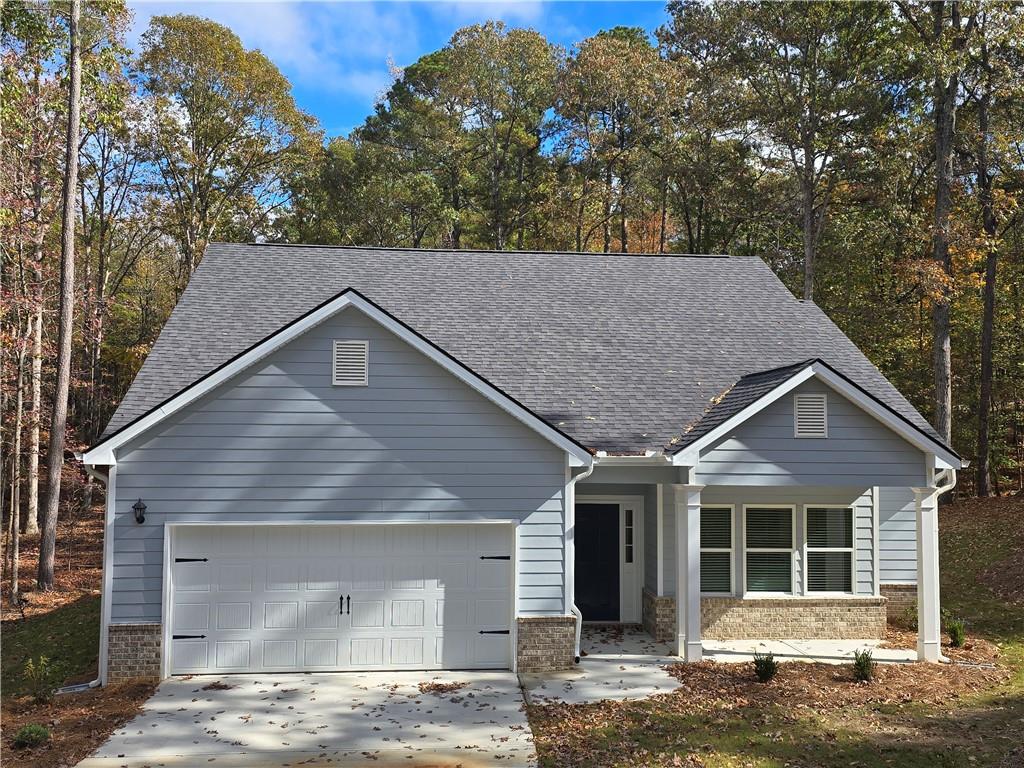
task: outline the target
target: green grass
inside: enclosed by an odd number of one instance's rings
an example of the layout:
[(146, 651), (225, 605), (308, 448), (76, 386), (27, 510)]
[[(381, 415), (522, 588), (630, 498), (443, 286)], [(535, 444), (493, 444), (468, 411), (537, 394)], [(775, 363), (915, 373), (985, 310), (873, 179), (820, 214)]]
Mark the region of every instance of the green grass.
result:
[(3, 625), (3, 652), (0, 658), (0, 682), (5, 697), (29, 692), (24, 673), (25, 661), (47, 655), (53, 665), (58, 665), (65, 680), (91, 679), (95, 674), (98, 656), (100, 609), (99, 596), (84, 596), (48, 613), (23, 620), (6, 621)]
[(529, 712), (543, 766), (581, 765), (624, 766), (665, 765), (703, 765), (709, 768), (782, 768), (786, 766), (820, 766), (824, 768), (957, 768), (1017, 765), (1024, 753), (1008, 754), (1020, 745), (1021, 725), (1024, 721), (1024, 606), (1005, 602), (980, 580), (986, 569), (1024, 557), (1024, 505), (1007, 500), (982, 503), (970, 502), (941, 516), (942, 604), (947, 611), (967, 621), (968, 640), (978, 636), (999, 644), (1002, 663), (1013, 671), (1008, 684), (936, 705), (898, 703), (819, 710), (764, 703), (729, 710), (696, 713), (654, 699), (613, 705), (591, 705), (566, 712), (556, 708), (531, 706)]

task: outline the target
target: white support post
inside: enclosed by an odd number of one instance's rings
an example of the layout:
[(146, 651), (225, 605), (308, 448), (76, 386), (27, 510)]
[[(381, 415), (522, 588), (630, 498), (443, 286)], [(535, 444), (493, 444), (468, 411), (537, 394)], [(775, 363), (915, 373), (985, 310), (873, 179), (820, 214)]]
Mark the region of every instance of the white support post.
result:
[(939, 662), (942, 658), (941, 652), (938, 531), (936, 488), (914, 488), (917, 536), (918, 656), (918, 661)]
[(704, 486), (692, 484), (675, 484), (674, 488), (676, 519), (676, 566), (677, 636), (676, 653), (687, 662), (701, 661), (702, 656), (700, 602), (700, 532), (701, 492)]

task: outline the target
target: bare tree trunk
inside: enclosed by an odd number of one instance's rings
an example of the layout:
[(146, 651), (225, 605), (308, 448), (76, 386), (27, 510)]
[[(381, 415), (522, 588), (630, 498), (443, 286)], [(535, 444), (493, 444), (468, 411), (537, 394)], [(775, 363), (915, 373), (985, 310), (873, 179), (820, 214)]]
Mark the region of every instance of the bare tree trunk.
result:
[[(43, 279), (43, 246), (45, 230), (42, 220), (42, 202), (43, 194), (41, 149), (36, 140), (33, 162), (34, 173), (33, 186), (33, 216), (34, 236), (32, 262), (33, 274), (34, 318), (32, 322), (32, 339), (30, 379), (32, 408), (29, 419), (28, 476), (28, 500), (24, 531), (29, 534), (38, 534), (40, 521), (39, 496), (39, 463), (41, 448), (40, 426), (42, 418), (42, 392), (41, 383), (42, 371), (44, 304)], [(33, 86), (35, 94), (36, 116), (36, 136), (42, 123), (40, 88), (40, 68), (36, 67)]]
[[(954, 180), (953, 143), (959, 82), (959, 72), (955, 69), (949, 74), (940, 71), (934, 82), (934, 144), (936, 164), (936, 175), (932, 246), (932, 257), (940, 265), (945, 276), (951, 277), (952, 269), (949, 248), (949, 228), (952, 205), (951, 192)], [(947, 443), (951, 441), (952, 395), (951, 371), (950, 306), (949, 287), (943, 284), (940, 296), (934, 301), (932, 310), (934, 395), (934, 427)], [(934, 41), (943, 40), (945, 3), (936, 1), (932, 5)], [(954, 33), (960, 34), (959, 1), (955, 0), (951, 3)]]
[(984, 497), (991, 494), (990, 443), (990, 415), (992, 410), (993, 368), (993, 345), (996, 279), (997, 273), (997, 251), (994, 244), (997, 234), (997, 225), (992, 192), (993, 181), (989, 166), (988, 148), (989, 136), (989, 112), (992, 90), (988, 47), (984, 42), (981, 47), (981, 64), (986, 74), (986, 81), (978, 103), (979, 143), (977, 154), (977, 183), (987, 250), (983, 294), (983, 312), (981, 332), (981, 359), (976, 468), (977, 496)]
[(813, 176), (814, 170), (812, 165), (811, 172), (811, 178), (807, 178), (806, 172), (801, 180), (802, 220), (804, 260), (804, 275), (803, 298), (807, 301), (814, 301), (815, 264), (814, 260), (816, 247), (815, 240), (815, 232), (814, 201), (815, 194)]
[(79, 24), (81, 0), (70, 0), (70, 40), (69, 61), (70, 77), (68, 102), (69, 106), (66, 142), (66, 160), (63, 190), (60, 318), (59, 323), (57, 377), (53, 406), (48, 456), (48, 489), (43, 531), (40, 545), (37, 583), (40, 590), (46, 591), (53, 588), (56, 538), (70, 381), (71, 346), (73, 330), (74, 286), (75, 206), (78, 176), (78, 153), (80, 126), (81, 65), (79, 43)]
[(27, 335), (21, 340), (17, 364), (17, 379), (16, 410), (13, 439), (11, 483), (12, 487), (11, 500), (11, 531), (10, 558), (11, 604), (15, 606), (20, 602), (19, 592), (20, 546), (20, 527), (19, 518), (21, 514), (20, 492), (21, 480), (21, 462), (24, 396), (24, 372), (27, 342)]

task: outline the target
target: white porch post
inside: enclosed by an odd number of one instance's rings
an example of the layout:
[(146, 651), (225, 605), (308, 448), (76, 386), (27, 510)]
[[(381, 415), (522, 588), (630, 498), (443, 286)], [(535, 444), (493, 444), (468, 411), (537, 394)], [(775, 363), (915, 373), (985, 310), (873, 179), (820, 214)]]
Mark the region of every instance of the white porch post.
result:
[(918, 654), (918, 661), (937, 662), (941, 660), (939, 575), (937, 502), (934, 488), (914, 488), (917, 536)]
[(675, 484), (673, 488), (675, 497), (676, 525), (676, 568), (677, 636), (676, 653), (688, 662), (700, 661), (702, 657), (700, 603), (700, 518), (702, 485), (686, 484)]

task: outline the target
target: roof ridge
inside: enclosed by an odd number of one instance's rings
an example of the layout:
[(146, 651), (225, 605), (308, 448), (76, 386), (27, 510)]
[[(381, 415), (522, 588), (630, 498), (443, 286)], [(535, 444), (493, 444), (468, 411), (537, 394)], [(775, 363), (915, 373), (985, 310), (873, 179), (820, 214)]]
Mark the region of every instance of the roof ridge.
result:
[(520, 250), (428, 248), (344, 245), (334, 244), (253, 242), (210, 241), (209, 245), (244, 246), (256, 246), (286, 248), (312, 248), (342, 250), (422, 253), (465, 254), (520, 255), (602, 256), (619, 256), (645, 258), (677, 258), (722, 259), (739, 258), (729, 254), (703, 254), (681, 253), (574, 251), (544, 250)]

